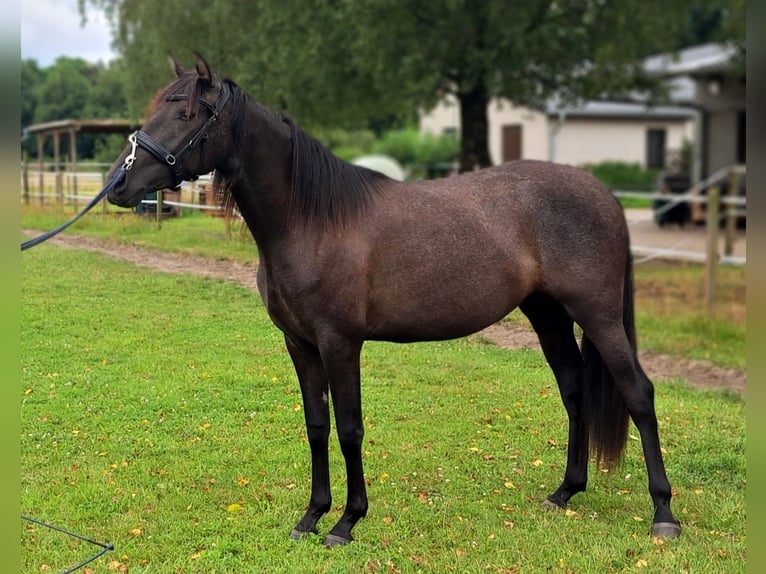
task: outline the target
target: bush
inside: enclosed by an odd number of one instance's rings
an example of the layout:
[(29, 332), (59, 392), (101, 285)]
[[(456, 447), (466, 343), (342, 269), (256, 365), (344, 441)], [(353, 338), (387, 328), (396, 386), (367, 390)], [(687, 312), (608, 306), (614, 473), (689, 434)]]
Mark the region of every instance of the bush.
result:
[(396, 159), (409, 170), (418, 172), (425, 171), (427, 166), (455, 162), (458, 156), (459, 144), (457, 138), (453, 135), (445, 135), (439, 136), (421, 133), (416, 128), (408, 128), (401, 130), (395, 130), (387, 132), (373, 146), (373, 152), (388, 155)]
[(423, 177), (427, 175), (431, 166), (450, 164), (458, 159), (459, 143), (455, 135), (436, 136), (431, 134), (423, 134), (413, 127), (385, 132), (378, 140), (370, 130), (353, 130), (331, 129), (314, 131), (315, 136), (338, 157), (349, 162), (363, 155), (376, 154), (387, 155), (397, 160), (412, 176)]
[(312, 133), (320, 142), (331, 150), (333, 154), (346, 161), (351, 161), (355, 158), (369, 153), (375, 141), (375, 134), (370, 130), (357, 130), (328, 129), (324, 130), (314, 130)]
[(609, 188), (613, 190), (638, 191), (654, 191), (656, 187), (656, 182), (659, 170), (645, 169), (638, 163), (634, 163), (614, 161), (606, 161), (596, 164), (587, 164), (584, 167)]

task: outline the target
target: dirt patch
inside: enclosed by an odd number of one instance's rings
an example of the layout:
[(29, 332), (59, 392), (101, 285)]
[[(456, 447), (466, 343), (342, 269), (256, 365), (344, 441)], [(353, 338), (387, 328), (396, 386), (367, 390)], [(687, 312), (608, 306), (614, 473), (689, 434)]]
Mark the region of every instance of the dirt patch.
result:
[[(639, 350), (639, 359), (647, 375), (654, 381), (673, 379), (681, 379), (684, 383), (696, 388), (729, 390), (741, 395), (745, 395), (746, 385), (746, 372), (742, 369), (718, 367), (707, 361), (680, 357)], [(515, 325), (506, 325), (501, 323), (490, 326), (478, 334), (499, 347), (511, 349), (540, 349), (536, 334), (531, 330)]]
[[(167, 253), (147, 248), (121, 244), (108, 240), (83, 236), (60, 235), (49, 240), (55, 244), (64, 247), (96, 251), (113, 258), (124, 260), (142, 266), (170, 273), (187, 273), (235, 282), (249, 289), (256, 290), (256, 278), (257, 264), (244, 264), (231, 261), (174, 253)], [(721, 389), (744, 395), (746, 388), (746, 372), (742, 369), (718, 367), (706, 361), (639, 351), (639, 357), (643, 368), (652, 380), (680, 379), (692, 387), (710, 389)], [(497, 323), (477, 334), (498, 346), (509, 349), (540, 349), (536, 335), (532, 330), (516, 325)], [(33, 236), (40, 232), (24, 232)]]

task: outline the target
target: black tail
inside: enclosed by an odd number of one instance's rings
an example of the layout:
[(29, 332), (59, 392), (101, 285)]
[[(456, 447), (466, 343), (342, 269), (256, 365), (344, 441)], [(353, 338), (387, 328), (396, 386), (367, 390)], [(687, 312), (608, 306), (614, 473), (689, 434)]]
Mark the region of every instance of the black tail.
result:
[[(598, 350), (589, 338), (583, 335), (581, 348), (584, 362), (583, 416), (585, 425), (589, 430), (589, 442), (591, 451), (595, 454), (597, 463), (610, 467), (615, 466), (620, 461), (627, 442), (629, 419), (629, 413), (622, 397)], [(632, 256), (628, 255), (626, 266), (623, 299), (623, 324), (632, 349), (636, 351), (636, 343), (634, 311), (633, 274)]]

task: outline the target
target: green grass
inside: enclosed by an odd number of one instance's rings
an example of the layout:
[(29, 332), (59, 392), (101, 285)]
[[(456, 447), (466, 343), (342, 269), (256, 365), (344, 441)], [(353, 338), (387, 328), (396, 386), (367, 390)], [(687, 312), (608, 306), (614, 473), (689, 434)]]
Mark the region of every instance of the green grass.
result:
[(652, 198), (625, 197), (619, 197), (618, 199), (620, 203), (624, 209), (633, 209), (638, 208), (647, 209), (652, 207)]
[[(483, 344), (478, 338), (418, 345), (367, 344), (362, 361), (366, 435), (364, 455), (371, 509), (356, 528), (357, 542), (328, 552), (316, 536), (297, 543), (286, 538), (309, 498), (309, 460), (298, 387), (284, 346), (256, 294), (236, 285), (193, 277), (156, 273), (92, 253), (43, 245), (22, 255), (21, 411), (22, 512), (99, 540), (114, 542), (115, 550), (93, 564), (93, 572), (169, 573), (420, 572), (743, 572), (745, 568), (745, 404), (738, 397), (659, 382), (655, 398), (668, 471), (675, 492), (674, 507), (685, 528), (680, 539), (659, 544), (646, 534), (652, 516), (639, 442), (631, 439), (624, 464), (613, 473), (592, 469), (589, 490), (573, 499), (568, 514), (543, 511), (538, 502), (560, 482), (565, 463), (566, 420), (552, 376), (540, 352), (507, 351)], [(23, 572), (60, 571), (94, 552), (94, 548), (22, 522)], [(345, 495), (343, 467), (335, 439), (330, 447), (335, 508), (319, 525), (325, 534), (340, 514)]]
[(716, 304), (712, 313), (707, 311), (704, 294), (704, 266), (692, 263), (678, 263), (656, 262), (652, 264), (640, 264), (635, 267), (636, 319), (640, 347), (673, 355), (707, 360), (717, 365), (745, 369), (746, 302), (745, 291), (745, 267), (720, 267), (718, 271)]
[[(174, 218), (164, 219), (158, 227), (155, 216), (138, 216), (127, 210), (103, 213), (98, 206), (64, 233), (81, 234), (164, 251), (249, 262), (258, 258), (255, 244), (247, 229), (241, 221), (232, 221), (231, 233), (227, 233), (223, 218), (211, 216), (205, 213), (195, 212)], [(40, 230), (52, 229), (63, 223), (75, 213), (70, 210), (59, 211), (50, 207), (22, 206), (22, 228)]]

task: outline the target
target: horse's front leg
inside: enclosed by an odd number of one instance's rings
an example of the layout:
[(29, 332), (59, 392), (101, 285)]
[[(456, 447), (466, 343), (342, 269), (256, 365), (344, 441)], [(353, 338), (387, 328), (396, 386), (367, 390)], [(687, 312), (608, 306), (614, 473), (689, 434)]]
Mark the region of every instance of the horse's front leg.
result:
[(343, 514), (325, 539), (325, 546), (331, 547), (348, 543), (354, 540), (351, 531), (357, 522), (366, 515), (368, 507), (361, 448), (364, 434), (362, 415), (360, 379), (360, 361), (361, 343), (337, 340), (330, 343), (326, 342), (320, 348), (324, 366), (328, 376), (333, 403), (337, 432), (342, 453), (345, 461), (347, 478), (347, 500)]
[(327, 377), (318, 351), (308, 344), (296, 343), (285, 337), (286, 343), (298, 377), (302, 394), (307, 432), (311, 453), (311, 465), (312, 473), (310, 501), (305, 514), (292, 531), (290, 537), (298, 540), (309, 533), (317, 533), (316, 525), (319, 519), (331, 509), (331, 496), (329, 470), (328, 443), (330, 428)]

